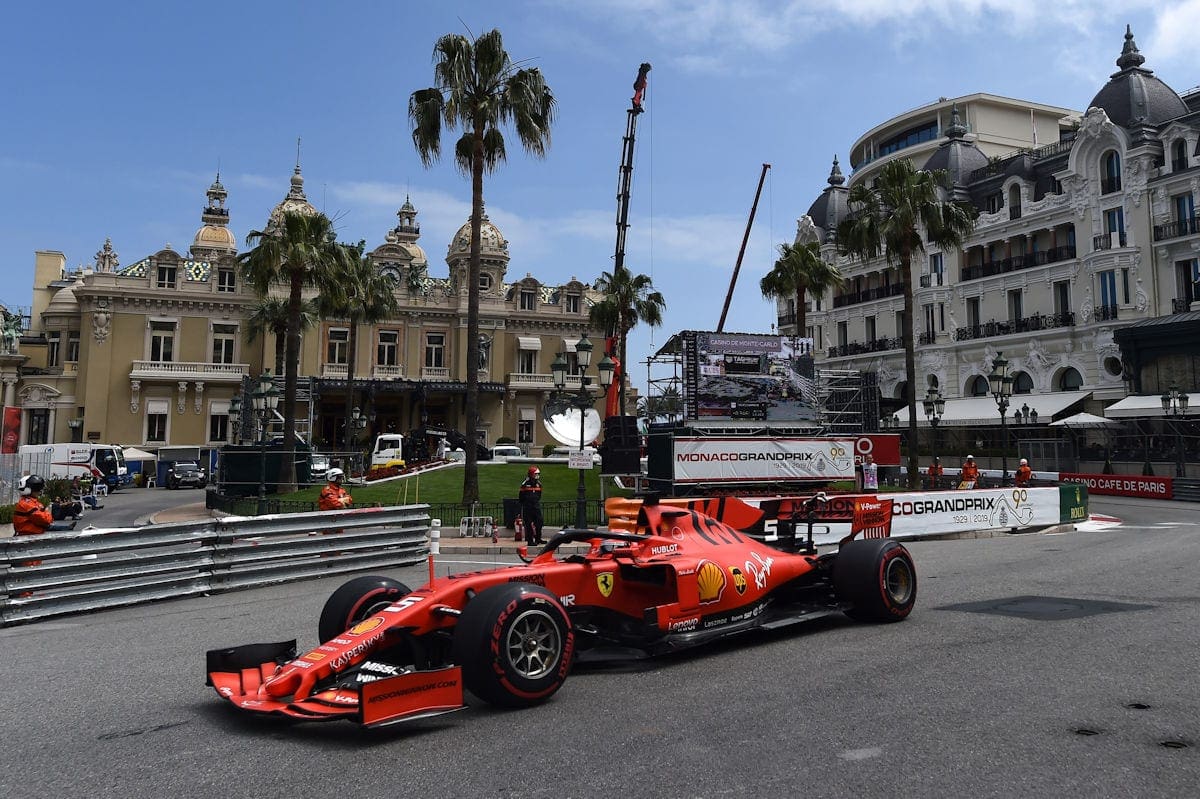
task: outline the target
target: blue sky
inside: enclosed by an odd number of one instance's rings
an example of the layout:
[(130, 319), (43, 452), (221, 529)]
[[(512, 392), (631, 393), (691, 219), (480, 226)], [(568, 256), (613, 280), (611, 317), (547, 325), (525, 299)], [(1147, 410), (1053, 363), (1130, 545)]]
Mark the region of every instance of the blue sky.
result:
[[(836, 153), (848, 175), (847, 149), (862, 132), (898, 113), (946, 97), (981, 91), (1082, 110), (1114, 70), (1128, 22), (1149, 67), (1180, 93), (1200, 82), (1190, 33), (1200, 28), (1200, 0), (1107, 2), (1084, 0), (836, 0), (779, 2), (695, 0), (495, 0), (483, 2), (253, 0), (180, 3), (148, 2), (16, 4), (7, 9), (0, 44), (9, 86), (0, 138), (0, 304), (28, 307), (35, 249), (62, 250), (70, 267), (89, 263), (108, 236), (126, 266), (170, 243), (184, 253), (198, 227), (205, 192), (219, 166), (239, 242), (286, 193), (299, 135), (309, 200), (337, 220), (342, 240), (381, 243), (407, 193), (417, 208), (433, 276), (444, 276), (448, 240), (469, 215), (470, 185), (447, 159), (426, 170), (412, 146), (406, 108), (409, 94), (432, 83), (432, 44), (444, 33), (501, 29), (509, 54), (541, 68), (560, 105), (547, 158), (528, 157), (508, 131), (510, 161), (484, 183), (489, 214), (510, 241), (509, 280), (531, 273), (546, 283), (593, 279), (612, 266), (617, 171), (634, 76), (641, 61), (653, 63), (645, 111), (639, 120), (627, 261), (632, 270), (650, 275), (668, 300), (664, 327), (634, 331), (630, 350), (640, 361), (680, 329), (716, 329), (763, 162), (772, 163), (724, 330), (768, 333), (776, 312), (756, 286), (823, 186)], [(645, 366), (630, 369), (636, 383), (645, 383)]]

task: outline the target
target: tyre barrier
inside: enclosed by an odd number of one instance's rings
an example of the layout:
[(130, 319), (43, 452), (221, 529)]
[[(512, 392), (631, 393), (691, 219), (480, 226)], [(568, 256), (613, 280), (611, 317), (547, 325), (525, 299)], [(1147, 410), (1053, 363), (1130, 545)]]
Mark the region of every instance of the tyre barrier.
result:
[(428, 504), (218, 519), (132, 528), (76, 531), (0, 539), (0, 627), (60, 615), (367, 570), (417, 564), (428, 556), (431, 522)]

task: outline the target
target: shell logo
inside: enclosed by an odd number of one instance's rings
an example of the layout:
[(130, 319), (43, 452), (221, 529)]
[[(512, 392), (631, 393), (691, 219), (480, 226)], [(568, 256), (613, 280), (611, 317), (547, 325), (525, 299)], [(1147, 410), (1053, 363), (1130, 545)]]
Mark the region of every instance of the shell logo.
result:
[(357, 636), (367, 633), (376, 629), (384, 623), (385, 619), (381, 616), (376, 616), (358, 623), (348, 630), (346, 634)]
[(715, 602), (719, 600), (726, 585), (726, 579), (724, 571), (716, 564), (711, 561), (703, 561), (697, 572), (698, 596), (700, 603), (706, 604)]

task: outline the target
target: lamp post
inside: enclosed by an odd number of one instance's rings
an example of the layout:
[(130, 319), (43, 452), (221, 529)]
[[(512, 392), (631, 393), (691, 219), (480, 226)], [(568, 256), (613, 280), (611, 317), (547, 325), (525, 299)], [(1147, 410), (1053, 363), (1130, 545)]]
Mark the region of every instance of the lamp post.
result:
[(72, 418), (67, 422), (71, 435), (71, 443), (82, 443), (82, 434), (83, 418)]
[[(575, 347), (577, 358), (580, 381), (579, 389), (575, 396), (569, 398), (570, 405), (578, 410), (580, 415), (580, 447), (581, 459), (585, 450), (585, 425), (586, 411), (593, 406), (594, 400), (588, 389), (591, 379), (585, 373), (590, 364), (593, 347), (585, 332)], [(580, 467), (577, 493), (576, 510), (576, 529), (587, 529), (585, 470)], [(568, 364), (559, 352), (551, 367), (554, 385), (561, 392), (565, 391)], [(615, 365), (606, 354), (597, 366), (600, 384), (606, 391), (612, 383)]]
[[(930, 387), (923, 402), (923, 409), (932, 429), (931, 438), (931, 459), (937, 461), (937, 428), (945, 409), (945, 400), (936, 387)], [(931, 488), (937, 488), (936, 477)]]
[(998, 353), (993, 362), (993, 370), (989, 377), (990, 388), (999, 410), (1001, 421), (1001, 436), (1002, 470), (1001, 486), (1005, 485), (1008, 479), (1007, 464), (1007, 428), (1006, 413), (1009, 406), (1009, 400), (1012, 394), (1013, 379), (1008, 373), (1008, 361), (1002, 357), (1002, 353)]
[[(1164, 393), (1161, 398), (1164, 416), (1168, 418), (1182, 419), (1186, 417), (1189, 404), (1189, 394), (1185, 391), (1180, 391), (1177, 385), (1172, 384), (1169, 390)], [(1176, 444), (1176, 476), (1181, 478), (1185, 476), (1185, 464), (1183, 448), (1183, 439), (1180, 426), (1177, 422), (1174, 426)]]
[(260, 516), (265, 513), (266, 503), (266, 455), (267, 451), (269, 423), (278, 405), (279, 399), (279, 393), (275, 386), (268, 370), (264, 370), (252, 395), (253, 407), (260, 420), (260, 475), (258, 495), (258, 508), (257, 512)]

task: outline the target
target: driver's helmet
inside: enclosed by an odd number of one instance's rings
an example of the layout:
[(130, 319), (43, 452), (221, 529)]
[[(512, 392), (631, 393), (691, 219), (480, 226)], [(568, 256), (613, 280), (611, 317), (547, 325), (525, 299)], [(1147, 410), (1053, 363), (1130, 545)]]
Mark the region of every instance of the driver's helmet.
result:
[(344, 476), (344, 472), (342, 469), (334, 467), (327, 470), (326, 476), (329, 483), (340, 483)]
[(531, 466), (528, 470), (528, 477), (532, 478), (536, 478), (540, 477), (540, 469), (535, 466)]
[(19, 484), (21, 496), (29, 496), (41, 493), (45, 487), (45, 480), (40, 475), (32, 474), (22, 478)]

